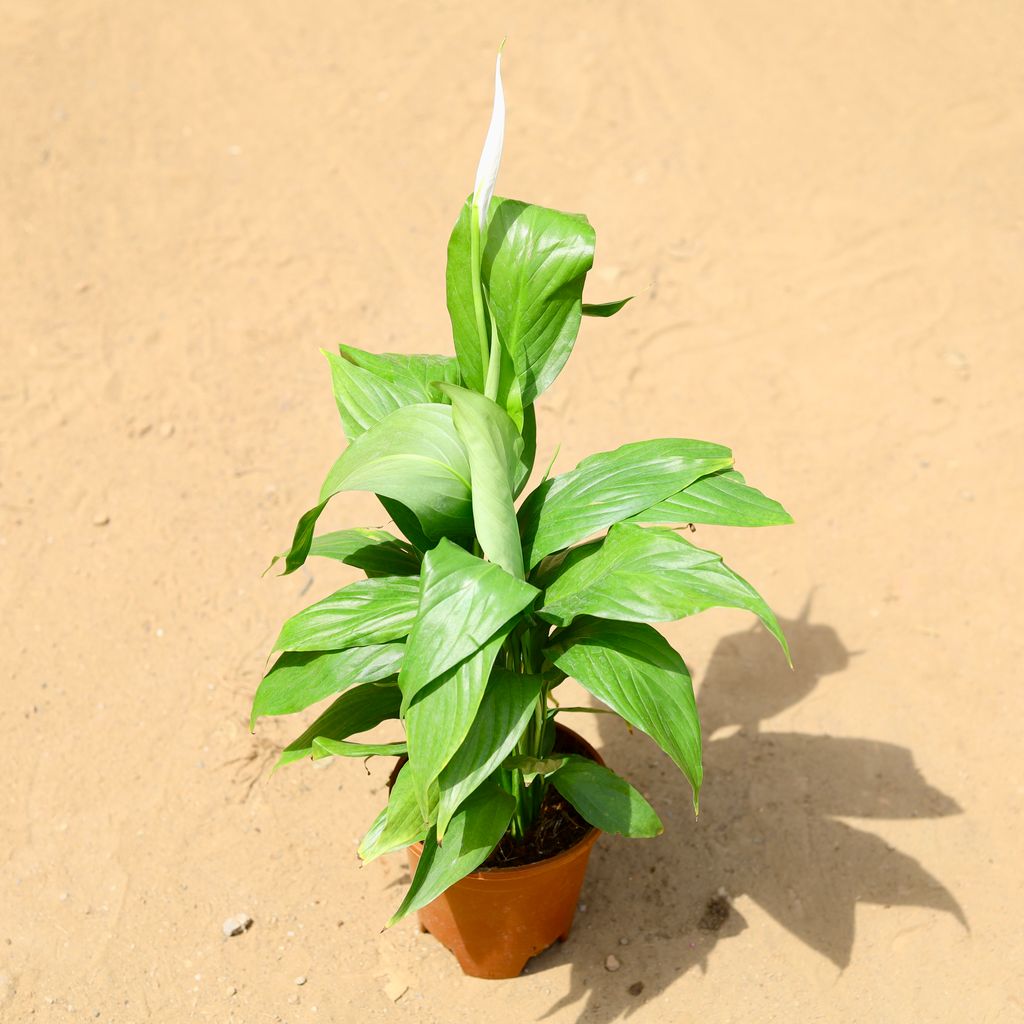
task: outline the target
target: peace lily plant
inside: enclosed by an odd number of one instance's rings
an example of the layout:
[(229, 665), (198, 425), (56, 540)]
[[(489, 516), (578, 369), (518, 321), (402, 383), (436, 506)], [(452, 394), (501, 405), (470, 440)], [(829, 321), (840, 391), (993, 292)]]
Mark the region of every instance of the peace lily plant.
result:
[[(610, 317), (626, 303), (586, 304), (582, 298), (596, 239), (588, 218), (497, 196), (493, 192), (503, 145), (504, 103), (498, 54), (493, 112), (471, 197), (464, 203), (448, 244), (447, 295), (456, 356), (375, 354), (346, 345), (326, 354), (348, 445), (327, 475), (316, 506), (301, 517), (283, 562), (287, 575), (313, 555), (353, 565), (367, 575), (286, 620), (273, 649), (279, 656), (258, 686), (251, 717), (292, 714), (332, 696), (334, 702), (280, 755), (281, 766), (306, 757), (397, 755), (406, 759), (358, 851), (365, 861), (422, 841), (422, 853), (409, 889), (389, 925), (428, 903), (485, 862), (505, 835), (522, 842), (535, 826), (551, 786), (593, 827), (628, 837), (650, 837), (663, 831), (657, 814), (636, 789), (609, 769), (558, 746), (556, 716), (588, 709), (559, 707), (555, 691), (568, 676), (663, 749), (688, 779), (696, 808), (702, 777), (700, 728), (690, 676), (683, 660), (653, 626), (717, 606), (743, 608), (757, 615), (789, 654), (776, 618), (756, 591), (715, 554), (694, 545), (679, 531), (690, 523), (758, 527), (792, 521), (781, 506), (744, 482), (727, 447), (702, 441), (669, 438), (638, 442), (587, 457), (568, 473), (545, 477), (517, 504), (533, 470), (536, 447), (535, 402), (556, 378), (572, 350), (583, 316)], [(326, 503), (342, 491), (374, 491), (404, 539), (378, 528), (314, 534)], [(382, 744), (351, 739), (387, 721), (404, 728), (404, 738)]]

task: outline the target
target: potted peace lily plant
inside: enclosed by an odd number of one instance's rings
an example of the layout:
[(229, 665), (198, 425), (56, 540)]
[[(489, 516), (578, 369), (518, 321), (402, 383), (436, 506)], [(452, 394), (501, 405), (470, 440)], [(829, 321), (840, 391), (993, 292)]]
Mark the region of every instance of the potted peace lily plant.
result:
[[(702, 778), (700, 727), (689, 673), (682, 659), (652, 625), (721, 605), (753, 611), (789, 652), (775, 616), (748, 582), (682, 535), (688, 523), (762, 527), (792, 521), (781, 506), (744, 482), (727, 447), (697, 440), (655, 439), (592, 455), (566, 474), (545, 477), (516, 505), (531, 476), (536, 448), (534, 404), (566, 363), (584, 315), (609, 317), (625, 303), (584, 304), (584, 282), (594, 257), (595, 234), (587, 218), (493, 195), (505, 128), (499, 52), (494, 107), (472, 195), (463, 206), (448, 245), (447, 298), (456, 355), (377, 355), (345, 345), (328, 357), (339, 414), (349, 443), (327, 475), (317, 505), (301, 517), (283, 562), (287, 575), (313, 554), (362, 569), (366, 576), (287, 619), (273, 648), (278, 657), (257, 688), (251, 717), (292, 714), (330, 697), (334, 701), (281, 755), (279, 765), (305, 758), (396, 756), (387, 802), (358, 848), (363, 860), (406, 849), (413, 869), (411, 884), (389, 925), (418, 910), (422, 925), (451, 949), (469, 975), (514, 977), (531, 956), (568, 934), (591, 846), (600, 831), (647, 838), (663, 831), (657, 814), (641, 794), (560, 721), (560, 715), (592, 709), (560, 707), (555, 691), (571, 676), (605, 707), (651, 737), (677, 765), (692, 787), (695, 811)], [(381, 529), (349, 529), (315, 535), (315, 523), (332, 496), (352, 490), (374, 491), (404, 539)], [(405, 734), (391, 742), (365, 742), (355, 737), (389, 721)]]

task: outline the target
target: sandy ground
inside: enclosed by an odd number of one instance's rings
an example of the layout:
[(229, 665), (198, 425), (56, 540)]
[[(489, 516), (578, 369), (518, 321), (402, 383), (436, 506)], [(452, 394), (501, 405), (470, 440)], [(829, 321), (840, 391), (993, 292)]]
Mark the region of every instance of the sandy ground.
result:
[[(0, 773), (0, 1018), (4, 1021), (455, 1022), (913, 1021), (1000, 1024), (1024, 1019), (1020, 775), (1024, 264), (1024, 12), (1009, 3), (520, 4), (505, 14), (466, 3), (362, 5), (315, 0), (184, 3), (25, 0), (0, 13), (0, 94), (5, 97), (0, 172), (0, 565)], [(489, 110), (492, 48), (506, 31), (509, 126), (500, 192), (590, 214), (600, 238), (593, 299), (645, 291), (619, 319), (586, 323), (570, 368), (540, 403), (541, 460), (561, 441), (561, 470), (589, 452), (656, 435), (694, 436), (731, 444), (750, 479), (786, 502), (799, 524), (777, 531), (700, 530), (698, 538), (759, 584), (787, 622), (795, 673), (740, 613), (714, 612), (667, 627), (695, 672), (706, 730), (707, 785), (696, 825), (683, 783), (647, 740), (587, 717), (580, 727), (660, 808), (668, 833), (654, 842), (598, 844), (573, 937), (512, 982), (471, 981), (411, 920), (381, 934), (404, 877), (401, 857), (360, 870), (354, 845), (381, 802), (387, 767), (328, 762), (267, 775), (276, 748), (300, 730), (294, 721), (247, 729), (248, 702), (281, 619), (349, 578), (333, 564), (260, 580), (342, 444), (320, 346), (343, 340), (374, 349), (449, 350), (442, 280), (447, 233), (471, 181)], [(384, 524), (372, 497), (339, 500), (330, 524)], [(720, 888), (733, 910), (717, 932), (698, 926)], [(246, 935), (225, 941), (221, 921), (242, 910), (256, 919)]]

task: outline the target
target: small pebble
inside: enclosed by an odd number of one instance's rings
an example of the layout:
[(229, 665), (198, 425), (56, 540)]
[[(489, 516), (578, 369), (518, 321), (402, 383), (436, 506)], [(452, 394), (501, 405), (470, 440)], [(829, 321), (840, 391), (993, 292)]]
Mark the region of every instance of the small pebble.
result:
[(605, 963), (605, 969), (610, 972), (614, 972), (619, 970), (621, 966), (621, 963), (617, 957), (613, 954), (609, 954), (606, 958)]
[(111, 520), (109, 514), (103, 513), (98, 513), (93, 519), (93, 525), (99, 527), (105, 526), (109, 524)]
[(306, 976), (298, 976), (294, 979), (294, 983), (298, 986), (302, 986), (306, 984), (307, 980)]
[(627, 946), (629, 943), (629, 939), (626, 937), (620, 937), (619, 942), (620, 946)]
[(637, 981), (629, 986), (627, 990), (630, 995), (634, 996), (638, 996), (644, 991), (644, 983), (641, 981)]
[(66, 891), (62, 891), (58, 897), (61, 902), (66, 902), (69, 898), (69, 893)]
[(223, 923), (222, 930), (225, 937), (230, 937), (240, 935), (250, 928), (253, 923), (253, 918), (249, 915), (245, 913), (240, 913), (226, 919)]
[(225, 991), (226, 996), (231, 997), (235, 996), (237, 993), (237, 987), (233, 985), (227, 987)]
[(165, 422), (160, 425), (159, 432), (160, 436), (165, 439), (169, 438), (175, 433), (175, 427), (173, 423)]

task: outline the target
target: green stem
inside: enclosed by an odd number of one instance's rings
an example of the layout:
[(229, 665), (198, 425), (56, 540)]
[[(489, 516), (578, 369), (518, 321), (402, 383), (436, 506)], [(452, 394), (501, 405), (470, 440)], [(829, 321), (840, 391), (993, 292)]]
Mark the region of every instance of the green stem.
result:
[(489, 364), (490, 358), (481, 275), (481, 232), (478, 206), (474, 203), (471, 207), (470, 216), (471, 279), (476, 323), (481, 359), (481, 381), (489, 372)]

